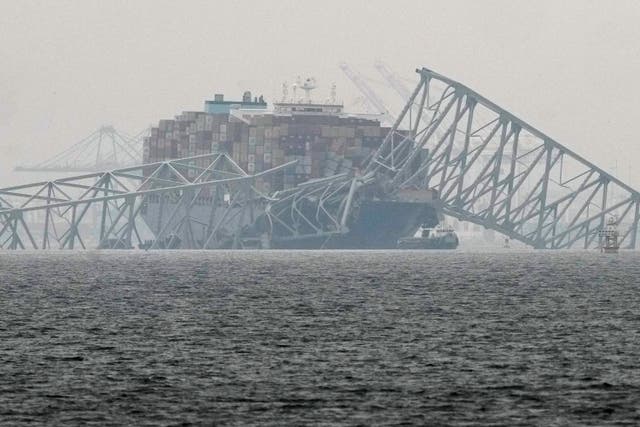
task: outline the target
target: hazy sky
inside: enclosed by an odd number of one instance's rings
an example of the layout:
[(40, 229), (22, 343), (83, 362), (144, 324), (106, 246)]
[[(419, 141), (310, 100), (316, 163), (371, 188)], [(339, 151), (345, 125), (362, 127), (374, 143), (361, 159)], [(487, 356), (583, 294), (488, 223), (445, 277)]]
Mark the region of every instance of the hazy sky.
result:
[[(48, 1), (0, 0), (0, 186), (30, 177), (10, 173), (15, 164), (43, 160), (84, 137), (105, 122), (133, 134), (162, 118), (170, 118), (184, 110), (200, 110), (204, 99), (220, 91), (236, 99), (245, 88), (264, 95), (270, 102), (279, 92), (281, 81), (313, 74), (321, 85), (338, 84), (338, 97), (348, 102), (358, 95), (336, 65), (342, 60), (375, 79), (374, 60), (381, 59), (399, 73), (411, 78), (416, 67), (425, 66), (463, 82), (609, 171), (618, 163), (618, 175), (626, 180), (640, 155), (637, 127), (640, 107), (640, 1), (622, 1), (425, 1), (320, 1), (113, 1)], [(632, 172), (632, 182), (640, 188), (640, 172)]]

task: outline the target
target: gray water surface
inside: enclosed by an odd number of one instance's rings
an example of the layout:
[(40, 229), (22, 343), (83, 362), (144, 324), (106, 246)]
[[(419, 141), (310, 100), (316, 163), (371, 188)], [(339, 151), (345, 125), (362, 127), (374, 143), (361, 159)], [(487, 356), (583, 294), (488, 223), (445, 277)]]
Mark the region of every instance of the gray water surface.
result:
[(467, 253), (338, 251), (334, 252), (112, 252), (40, 253), (0, 252), (0, 425), (303, 425), (406, 424), (429, 425), (640, 425), (640, 262), (640, 254), (627, 253), (611, 256), (582, 252)]

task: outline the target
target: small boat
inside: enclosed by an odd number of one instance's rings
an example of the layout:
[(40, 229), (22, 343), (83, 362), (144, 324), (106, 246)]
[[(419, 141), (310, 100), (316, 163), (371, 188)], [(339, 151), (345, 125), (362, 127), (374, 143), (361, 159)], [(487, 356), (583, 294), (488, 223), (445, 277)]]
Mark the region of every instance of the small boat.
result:
[(421, 227), (418, 231), (419, 237), (412, 237), (402, 238), (397, 241), (397, 249), (440, 249), (449, 250), (456, 249), (459, 244), (459, 240), (453, 228), (449, 226), (441, 226), (439, 225), (433, 228)]

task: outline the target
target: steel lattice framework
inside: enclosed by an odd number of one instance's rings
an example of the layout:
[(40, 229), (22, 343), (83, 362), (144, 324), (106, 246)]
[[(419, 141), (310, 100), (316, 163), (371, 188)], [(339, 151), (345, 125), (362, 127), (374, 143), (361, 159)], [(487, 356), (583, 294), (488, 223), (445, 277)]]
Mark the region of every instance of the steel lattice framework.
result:
[(277, 193), (264, 212), (272, 235), (282, 240), (314, 237), (328, 238), (349, 232), (348, 225), (363, 199), (401, 200), (402, 192), (414, 190), (434, 190), (438, 195), (438, 207), (448, 215), (484, 226), (536, 248), (594, 248), (600, 246), (601, 231), (608, 217), (615, 217), (621, 232), (621, 244), (628, 248), (636, 248), (640, 207), (640, 196), (638, 192), (551, 138), (462, 84), (424, 68), (417, 70), (420, 80), (381, 146), (372, 156), (361, 173), (339, 175), (306, 183), (293, 189)]
[[(292, 164), (286, 164), (255, 175), (248, 175), (226, 154), (216, 153), (150, 164), (12, 187), (0, 190), (0, 249), (63, 249), (86, 248), (90, 240), (96, 248), (132, 248), (134, 244), (143, 245), (147, 243), (153, 248), (193, 248), (241, 247), (243, 233), (263, 210), (269, 197), (259, 192), (254, 186), (256, 178), (274, 173)], [(141, 215), (147, 213), (149, 199), (154, 197), (161, 207), (165, 200), (168, 208), (159, 210), (160, 218), (155, 229), (151, 231)], [(191, 215), (198, 206), (205, 206), (207, 222), (202, 222), (202, 215)], [(204, 239), (197, 240), (193, 235), (205, 235)], [(193, 233), (197, 226), (205, 233)]]
[[(98, 248), (129, 248), (136, 244), (149, 248), (222, 248), (269, 247), (270, 242), (311, 239), (328, 241), (332, 236), (347, 234), (363, 201), (403, 201), (429, 203), (452, 217), (479, 224), (534, 247), (552, 249), (577, 247), (592, 248), (599, 246), (608, 217), (616, 217), (622, 246), (635, 249), (640, 215), (640, 193), (464, 85), (425, 68), (418, 70), (419, 81), (380, 147), (368, 158), (363, 169), (306, 182), (291, 189), (264, 194), (257, 190), (256, 180), (293, 165), (295, 161), (254, 175), (246, 174), (228, 155), (218, 153), (0, 189), (0, 248), (84, 248), (91, 239)], [(99, 226), (85, 226), (91, 216)], [(435, 202), (425, 194), (438, 194)]]
[(267, 225), (263, 227), (274, 240), (282, 241), (309, 238), (319, 238), (328, 241), (332, 236), (349, 233), (349, 221), (357, 212), (357, 207), (363, 189), (368, 187), (375, 182), (372, 175), (355, 177), (345, 172), (331, 177), (309, 181), (289, 190), (277, 192), (266, 207), (263, 221)]
[(621, 245), (635, 249), (640, 215), (640, 193), (538, 130), (464, 85), (423, 67), (417, 70), (420, 80), (388, 136), (368, 165), (367, 172), (385, 176), (390, 193), (402, 188), (429, 188), (437, 190), (442, 208), (446, 214), (490, 228), (536, 248), (596, 247), (599, 243), (599, 230), (603, 228), (607, 217), (616, 216), (621, 233)]

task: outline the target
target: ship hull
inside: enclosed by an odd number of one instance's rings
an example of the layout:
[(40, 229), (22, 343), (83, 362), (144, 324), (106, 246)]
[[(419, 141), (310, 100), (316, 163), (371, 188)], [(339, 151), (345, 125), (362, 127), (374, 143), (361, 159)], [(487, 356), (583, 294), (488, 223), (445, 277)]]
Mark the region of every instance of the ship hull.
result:
[[(313, 235), (290, 237), (271, 236), (268, 242), (256, 235), (251, 247), (260, 248), (283, 249), (395, 249), (399, 239), (413, 235), (420, 226), (435, 227), (438, 223), (438, 211), (428, 203), (403, 202), (393, 201), (364, 201), (349, 224), (349, 231), (345, 233), (324, 233), (320, 235)], [(143, 216), (150, 229), (156, 233), (167, 225), (160, 222), (162, 217), (161, 208), (170, 211), (174, 207), (166, 203), (162, 208), (158, 205), (151, 204)], [(201, 247), (205, 239), (206, 231), (204, 227), (191, 227), (189, 236), (180, 236), (183, 240), (187, 239), (193, 242), (193, 247)], [(201, 223), (206, 223), (211, 208), (206, 206), (196, 206), (190, 214)], [(230, 241), (228, 248), (233, 247)]]
[(350, 225), (348, 233), (324, 236), (289, 239), (283, 239), (273, 238), (272, 247), (282, 249), (395, 249), (399, 238), (413, 235), (420, 225), (427, 224), (434, 227), (438, 222), (437, 212), (429, 203), (418, 203), (387, 201), (369, 201), (362, 204), (357, 215)]

